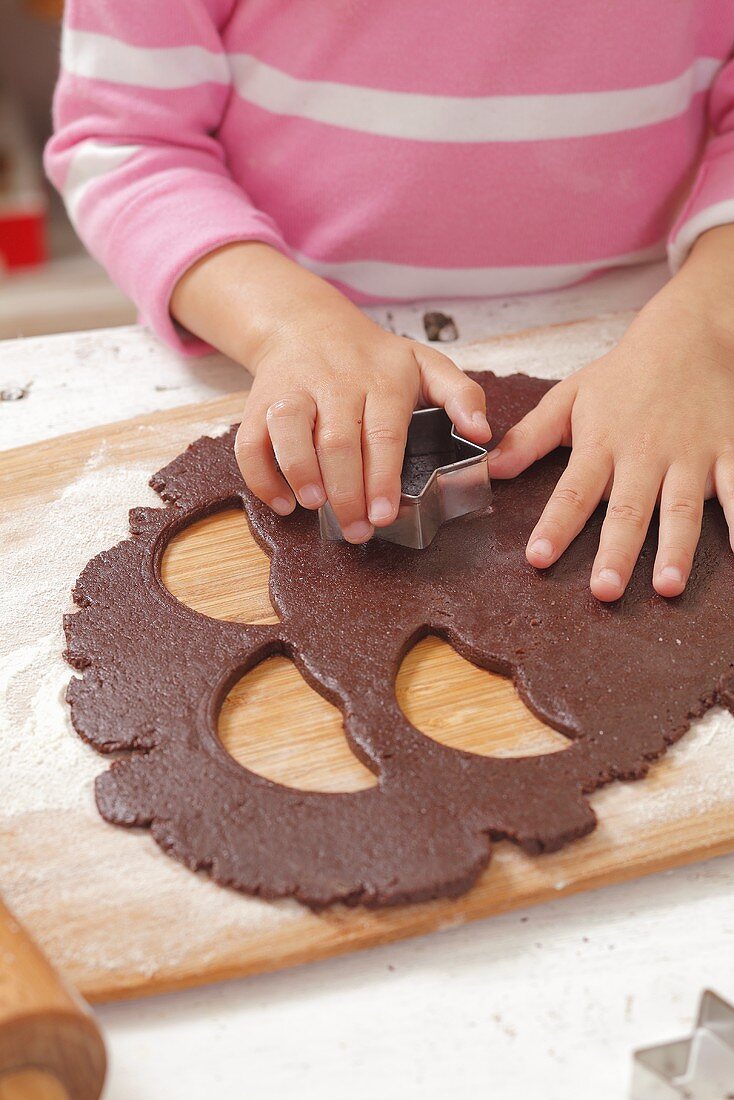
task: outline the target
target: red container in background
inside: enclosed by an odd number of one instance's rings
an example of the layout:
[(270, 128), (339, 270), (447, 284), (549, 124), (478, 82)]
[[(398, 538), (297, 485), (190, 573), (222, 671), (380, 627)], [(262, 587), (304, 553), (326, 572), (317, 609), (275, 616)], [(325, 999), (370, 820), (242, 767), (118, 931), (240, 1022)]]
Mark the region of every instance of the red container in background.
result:
[(34, 148), (23, 125), (20, 113), (6, 94), (0, 90), (0, 276), (6, 271), (38, 265), (46, 260), (46, 234), (47, 202), (43, 184), (40, 153)]

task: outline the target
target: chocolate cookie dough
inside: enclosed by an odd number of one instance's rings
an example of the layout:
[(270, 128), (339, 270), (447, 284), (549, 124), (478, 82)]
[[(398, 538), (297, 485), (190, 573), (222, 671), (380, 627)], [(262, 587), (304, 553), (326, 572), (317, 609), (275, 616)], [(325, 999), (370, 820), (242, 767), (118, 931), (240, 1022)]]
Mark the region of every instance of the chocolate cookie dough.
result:
[[(527, 538), (565, 463), (567, 454), (558, 450), (513, 481), (495, 483), (492, 507), (444, 525), (427, 551), (416, 551), (378, 540), (361, 547), (319, 540), (316, 514), (300, 511), (281, 519), (247, 493), (235, 463), (232, 430), (219, 438), (202, 438), (151, 479), (167, 506), (131, 511), (132, 538), (92, 559), (78, 580), (73, 596), (80, 610), (65, 619), (69, 661), (82, 675), (72, 679), (68, 693), (74, 727), (100, 753), (126, 753), (96, 780), (96, 798), (102, 817), (119, 825), (149, 827), (160, 847), (193, 870), (207, 869), (216, 882), (268, 898), (292, 896), (315, 908), (337, 902), (385, 905), (462, 893), (489, 863), (491, 842), (507, 837), (532, 854), (554, 850), (595, 828), (587, 794), (610, 780), (641, 778), (652, 761), (687, 730), (691, 721), (717, 703), (734, 708), (734, 564), (722, 511), (715, 501), (706, 505), (700, 546), (687, 592), (676, 600), (660, 599), (650, 586), (657, 531), (651, 529), (627, 594), (613, 606), (597, 602), (588, 589), (589, 570), (603, 517), (601, 506), (560, 562), (541, 574), (523, 556)], [(291, 657), (310, 686), (341, 708), (349, 746), (380, 778), (377, 786), (354, 793), (304, 793), (249, 772), (227, 754), (216, 735), (220, 703), (238, 678), (273, 653)], [(514, 759), (485, 757), (447, 748), (411, 726), (395, 700), (395, 677), (404, 654), (429, 632), (441, 636), (476, 665), (510, 676), (527, 707), (570, 740), (566, 751)], [(208, 513), (242, 505), (254, 534), (271, 559), (271, 599), (282, 620), (276, 625), (248, 625), (210, 619), (180, 604), (161, 583), (160, 560), (170, 537)], [(550, 383), (520, 375), (503, 379), (481, 373), (496, 440), (547, 391)]]
[(419, 495), (425, 487), (429, 479), (435, 470), (459, 460), (455, 446), (452, 450), (443, 450), (424, 455), (406, 455), (403, 464), (401, 474), (401, 493), (414, 496)]
[(429, 341), (450, 342), (458, 339), (458, 330), (454, 319), (445, 313), (437, 311), (425, 312), (423, 318), (424, 330)]

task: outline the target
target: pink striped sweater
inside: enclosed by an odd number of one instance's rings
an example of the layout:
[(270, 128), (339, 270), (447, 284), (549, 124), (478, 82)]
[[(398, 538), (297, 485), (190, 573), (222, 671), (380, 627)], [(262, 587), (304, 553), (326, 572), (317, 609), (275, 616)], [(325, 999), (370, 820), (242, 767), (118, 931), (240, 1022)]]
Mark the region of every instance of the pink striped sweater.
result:
[(264, 240), (333, 282), (358, 301), (506, 294), (564, 286), (607, 268), (668, 254), (675, 270), (700, 232), (734, 217), (734, 0), (390, 0), (67, 0), (60, 77), (54, 104), (55, 133), (47, 148), (46, 165), (83, 239), (157, 332), (172, 345), (199, 350), (171, 321), (168, 305), (173, 286), (191, 262), (226, 242)]

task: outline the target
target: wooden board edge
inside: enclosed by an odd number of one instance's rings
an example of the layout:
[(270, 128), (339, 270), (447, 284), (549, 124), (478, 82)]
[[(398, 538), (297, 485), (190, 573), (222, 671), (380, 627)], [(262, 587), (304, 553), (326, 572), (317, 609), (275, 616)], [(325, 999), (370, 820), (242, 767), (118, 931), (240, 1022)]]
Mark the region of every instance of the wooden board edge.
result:
[(465, 903), (465, 911), (452, 918), (431, 903), (412, 909), (416, 917), (414, 923), (383, 927), (375, 925), (315, 945), (310, 939), (304, 947), (282, 952), (274, 963), (269, 959), (257, 959), (244, 963), (239, 959), (225, 959), (207, 969), (204, 981), (193, 962), (152, 976), (131, 976), (127, 979), (98, 980), (88, 983), (77, 981), (78, 990), (90, 1004), (104, 1004), (168, 994), (217, 983), (252, 977), (308, 964), (436, 932), (445, 931), (482, 919), (536, 906), (551, 901), (623, 883), (734, 852), (734, 836), (729, 835), (711, 843), (703, 839), (691, 849), (674, 850), (662, 857), (652, 855), (641, 860), (611, 867), (603, 866), (559, 887), (550, 883), (528, 895), (519, 894), (484, 906), (481, 894), (472, 906), (472, 891), (456, 901)]
[[(532, 326), (497, 334), (489, 338), (466, 341), (455, 345), (458, 350), (473, 349), (487, 345), (500, 346), (506, 346), (520, 340), (537, 337), (540, 333), (551, 335), (556, 334), (560, 331), (578, 328), (592, 324), (618, 321), (622, 319), (629, 319), (630, 324), (640, 311), (636, 309), (625, 309), (608, 311), (569, 320), (550, 323), (536, 327)], [(479, 369), (472, 366), (472, 370)]]
[(188, 426), (194, 413), (204, 421), (215, 419), (220, 415), (231, 415), (230, 410), (242, 407), (250, 390), (243, 389), (218, 397), (142, 414), (135, 417), (110, 422), (81, 430), (50, 437), (17, 447), (0, 450), (0, 473), (5, 465), (12, 465), (30, 454), (36, 455), (48, 449), (65, 450), (68, 446), (86, 442), (95, 443), (102, 441), (106, 444), (114, 443), (117, 437), (125, 436), (138, 427), (156, 426), (162, 423), (173, 424), (180, 422)]

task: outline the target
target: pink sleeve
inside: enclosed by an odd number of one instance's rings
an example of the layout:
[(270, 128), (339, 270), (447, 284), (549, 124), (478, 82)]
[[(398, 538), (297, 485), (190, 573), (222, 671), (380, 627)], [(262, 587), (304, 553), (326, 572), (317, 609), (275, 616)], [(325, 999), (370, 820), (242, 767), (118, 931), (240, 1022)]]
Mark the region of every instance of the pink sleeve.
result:
[(258, 240), (288, 251), (275, 224), (255, 206), (227, 172), (223, 150), (215, 136), (230, 92), (230, 75), (219, 32), (232, 10), (234, 0), (66, 0), (62, 42), (61, 72), (54, 100), (54, 134), (47, 147), (45, 161), (48, 175), (61, 193), (72, 220), (86, 246), (140, 310), (141, 319), (174, 348), (195, 354), (207, 348), (176, 325), (169, 313), (170, 296), (178, 279), (196, 260), (219, 246), (235, 241)]
[(707, 230), (720, 225), (734, 223), (734, 61), (729, 61), (721, 70), (710, 92), (709, 111), (710, 134), (702, 162), (694, 181), (692, 189), (669, 238), (668, 251), (671, 268), (674, 272), (678, 270), (698, 237)]

